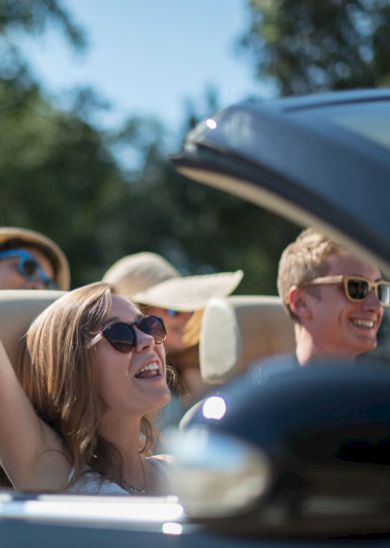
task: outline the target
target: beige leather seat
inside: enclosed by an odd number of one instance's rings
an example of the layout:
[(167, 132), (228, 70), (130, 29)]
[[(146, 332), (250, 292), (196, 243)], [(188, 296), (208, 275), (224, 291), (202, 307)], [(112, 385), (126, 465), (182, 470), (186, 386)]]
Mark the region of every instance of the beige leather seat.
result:
[(280, 353), (293, 352), (295, 347), (293, 324), (283, 307), (279, 297), (273, 296), (230, 296), (225, 298), (212, 299), (206, 307), (202, 322), (200, 340), (200, 368), (203, 379), (209, 383), (222, 383), (241, 373), (257, 361), (271, 355)]
[(61, 296), (64, 292), (60, 291), (46, 290), (0, 290), (0, 336), (11, 362), (15, 365), (18, 360), (20, 351), (22, 347), (22, 342), (29, 326), (35, 317), (55, 300)]

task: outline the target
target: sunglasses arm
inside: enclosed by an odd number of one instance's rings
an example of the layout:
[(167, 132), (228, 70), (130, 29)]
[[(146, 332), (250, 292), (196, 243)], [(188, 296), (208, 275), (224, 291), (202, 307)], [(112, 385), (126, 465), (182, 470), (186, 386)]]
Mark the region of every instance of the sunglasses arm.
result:
[(99, 332), (98, 334), (94, 336), (92, 340), (87, 344), (87, 348), (89, 349), (96, 345), (103, 337), (102, 332)]

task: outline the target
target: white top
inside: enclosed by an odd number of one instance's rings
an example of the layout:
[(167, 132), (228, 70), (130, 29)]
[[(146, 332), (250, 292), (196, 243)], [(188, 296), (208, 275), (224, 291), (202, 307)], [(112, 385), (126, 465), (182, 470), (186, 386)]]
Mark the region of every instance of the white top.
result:
[[(126, 490), (118, 484), (102, 478), (101, 474), (91, 471), (89, 472), (85, 472), (81, 478), (67, 489), (67, 493), (76, 494), (101, 495), (141, 496), (146, 494), (142, 490), (132, 489)], [(154, 466), (162, 480), (166, 483), (168, 478), (167, 474), (167, 470), (164, 462), (157, 458), (153, 457), (147, 457), (148, 462)], [(71, 481), (73, 474), (73, 470), (72, 470), (69, 477), (69, 481)]]

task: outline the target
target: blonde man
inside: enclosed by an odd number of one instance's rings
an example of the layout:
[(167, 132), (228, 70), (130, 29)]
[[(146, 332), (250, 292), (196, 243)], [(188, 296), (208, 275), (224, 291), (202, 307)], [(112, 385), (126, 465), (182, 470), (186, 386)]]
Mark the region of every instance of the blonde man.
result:
[(342, 357), (353, 358), (362, 353), (374, 349), (377, 345), (377, 334), (383, 317), (384, 307), (390, 305), (390, 283), (382, 280), (381, 275), (377, 267), (363, 261), (335, 242), (311, 229), (306, 229), (285, 250), (280, 258), (278, 277), (278, 291), (287, 310), (294, 323), (296, 342), (296, 354), (299, 365), (306, 365), (309, 360), (320, 357)]

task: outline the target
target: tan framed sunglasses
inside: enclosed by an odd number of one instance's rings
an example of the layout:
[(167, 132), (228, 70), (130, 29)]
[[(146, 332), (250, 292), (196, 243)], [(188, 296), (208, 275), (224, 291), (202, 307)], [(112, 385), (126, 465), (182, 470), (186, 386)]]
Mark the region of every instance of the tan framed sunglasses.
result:
[(343, 275), (337, 275), (333, 276), (326, 276), (315, 278), (312, 280), (301, 285), (301, 287), (316, 285), (339, 284), (343, 284), (344, 292), (347, 299), (353, 302), (360, 302), (365, 300), (371, 290), (374, 290), (379, 301), (384, 307), (390, 307), (390, 282), (381, 280), (374, 282), (363, 277)]

